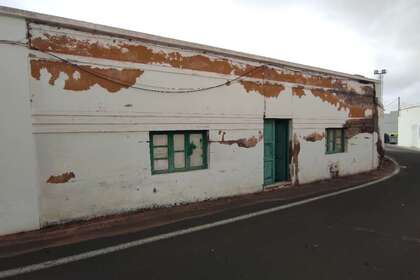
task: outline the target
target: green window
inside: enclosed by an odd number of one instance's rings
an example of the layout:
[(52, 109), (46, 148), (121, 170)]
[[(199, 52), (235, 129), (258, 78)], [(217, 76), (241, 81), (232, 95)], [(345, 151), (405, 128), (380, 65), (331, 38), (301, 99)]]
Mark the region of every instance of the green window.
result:
[(150, 132), (150, 144), (151, 166), (152, 174), (156, 174), (177, 172), (207, 168), (207, 131), (168, 131), (166, 132)]
[(327, 128), (326, 131), (326, 152), (327, 154), (336, 153), (341, 153), (345, 151), (345, 130), (342, 128)]

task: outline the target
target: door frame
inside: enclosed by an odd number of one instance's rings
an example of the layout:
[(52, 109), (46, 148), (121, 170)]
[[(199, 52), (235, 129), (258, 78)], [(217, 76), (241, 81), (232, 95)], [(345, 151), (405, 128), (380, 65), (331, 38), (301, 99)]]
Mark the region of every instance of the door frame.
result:
[[(267, 183), (265, 181), (265, 163), (266, 159), (264, 150), (263, 155), (263, 175), (264, 173), (263, 180), (263, 186), (267, 186), (280, 183), (282, 182), (286, 182), (290, 180), (290, 168), (289, 164), (290, 156), (290, 137), (291, 119), (281, 118), (264, 118), (264, 126), (267, 120), (273, 122), (273, 133), (274, 137), (273, 142), (274, 142), (273, 149), (273, 159), (274, 165), (273, 170), (273, 182)], [(276, 160), (276, 150), (278, 149), (277, 144), (277, 125), (280, 123), (284, 123), (286, 126), (286, 131), (287, 135), (286, 136), (285, 147), (284, 147), (286, 155), (285, 166), (284, 165), (285, 170), (286, 178), (285, 180), (279, 180), (277, 177), (277, 172), (278, 165), (277, 167), (278, 162)], [(265, 149), (265, 137), (264, 142), (263, 148)]]

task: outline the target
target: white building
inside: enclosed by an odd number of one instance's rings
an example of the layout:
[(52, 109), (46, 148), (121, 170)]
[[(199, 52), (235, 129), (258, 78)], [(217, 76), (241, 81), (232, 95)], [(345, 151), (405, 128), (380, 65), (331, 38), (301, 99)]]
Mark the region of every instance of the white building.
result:
[(1, 101), (0, 106), (0, 234), (36, 229), (46, 225), (139, 209), (176, 204), (261, 191), (266, 186), (289, 182), (293, 185), (375, 169), (383, 152), (379, 125), (382, 114), (376, 105), (375, 96), (380, 96), (378, 80), (222, 49), (94, 24), (1, 7), (0, 14)]
[(384, 113), (383, 126), (383, 131), (385, 143), (387, 141), (385, 136), (387, 133), (390, 143), (396, 144), (398, 140), (397, 141), (398, 129), (398, 111), (391, 111), (388, 113)]
[(392, 133), (398, 133), (398, 111), (392, 111), (388, 113), (385, 113), (384, 116), (384, 121), (383, 133), (391, 134)]
[(398, 119), (398, 144), (402, 146), (420, 148), (420, 106), (414, 106), (406, 108), (401, 110)]

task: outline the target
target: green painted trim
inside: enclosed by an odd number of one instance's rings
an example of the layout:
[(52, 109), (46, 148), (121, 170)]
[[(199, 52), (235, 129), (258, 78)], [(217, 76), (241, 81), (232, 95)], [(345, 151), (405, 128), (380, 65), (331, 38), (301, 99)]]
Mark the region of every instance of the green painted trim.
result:
[[(149, 142), (149, 146), (151, 165), (151, 171), (152, 175), (157, 174), (162, 174), (178, 172), (182, 172), (194, 170), (207, 169), (208, 167), (208, 131), (200, 131), (188, 130), (186, 131), (155, 131), (149, 132), (150, 141)], [(190, 134), (197, 134), (201, 132), (201, 141), (203, 153), (202, 157), (203, 159), (203, 163), (201, 166), (191, 167), (190, 157), (192, 153), (190, 142)], [(174, 134), (184, 134), (184, 150), (174, 150)], [(161, 145), (153, 146), (153, 136), (158, 134), (163, 134), (167, 136), (168, 145)], [(185, 161), (184, 168), (175, 168), (175, 164), (174, 159), (176, 152), (183, 152)], [(154, 161), (159, 159), (168, 159), (168, 170), (154, 170)], [(168, 147), (168, 153), (167, 158), (154, 158), (154, 149), (159, 147)]]

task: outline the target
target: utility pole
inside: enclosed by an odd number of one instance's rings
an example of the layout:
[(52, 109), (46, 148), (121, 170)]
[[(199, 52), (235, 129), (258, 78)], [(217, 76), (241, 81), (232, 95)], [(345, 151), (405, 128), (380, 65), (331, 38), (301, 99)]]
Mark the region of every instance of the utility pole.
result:
[(398, 97), (398, 112), (397, 116), (399, 117), (400, 113), (400, 97)]

